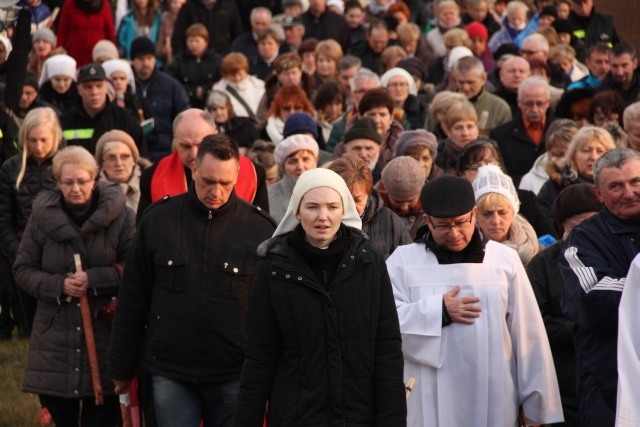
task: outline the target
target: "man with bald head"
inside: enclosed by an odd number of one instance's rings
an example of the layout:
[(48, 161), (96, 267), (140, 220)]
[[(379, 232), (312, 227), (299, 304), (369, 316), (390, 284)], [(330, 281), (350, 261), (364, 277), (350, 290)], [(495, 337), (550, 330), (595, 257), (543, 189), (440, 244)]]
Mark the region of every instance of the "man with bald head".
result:
[(555, 118), (549, 112), (550, 98), (550, 92), (549, 85), (545, 79), (539, 76), (533, 76), (523, 80), (518, 89), (518, 103), (520, 111), (514, 115), (514, 119), (495, 129), (489, 134), (491, 138), (497, 141), (507, 172), (512, 178), (516, 187), (524, 174), (528, 173), (537, 158), (546, 152), (545, 137), (549, 125)]
[[(179, 114), (173, 122), (173, 153), (142, 172), (140, 180), (140, 200), (137, 215), (137, 222), (139, 223), (147, 207), (153, 203), (164, 198), (176, 196), (185, 192), (192, 181), (192, 172), (195, 162), (198, 148), (205, 137), (209, 135), (214, 135), (218, 133), (214, 120), (210, 113), (199, 109), (188, 109)], [(263, 167), (254, 164), (244, 156), (240, 156), (240, 172), (236, 192), (239, 197), (262, 208), (268, 212), (268, 195), (266, 189), (266, 174)]]
[(549, 52), (549, 44), (546, 38), (540, 34), (535, 33), (528, 36), (524, 39), (521, 50), (522, 57), (531, 63), (535, 60), (545, 62), (548, 60)]
[(531, 75), (531, 71), (529, 63), (523, 58), (519, 56), (513, 56), (505, 60), (499, 72), (500, 85), (495, 94), (505, 100), (511, 108), (513, 117), (519, 114), (517, 95), (518, 89), (522, 81)]

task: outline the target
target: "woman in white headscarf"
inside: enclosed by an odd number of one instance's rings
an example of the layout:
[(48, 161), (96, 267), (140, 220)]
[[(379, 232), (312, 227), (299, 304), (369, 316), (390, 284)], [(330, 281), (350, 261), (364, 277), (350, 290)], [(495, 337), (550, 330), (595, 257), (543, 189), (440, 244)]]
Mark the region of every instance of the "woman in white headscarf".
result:
[(252, 283), (246, 331), (245, 359), (236, 409), (235, 427), (261, 426), (267, 400), (269, 425), (325, 425), (330, 418), (333, 424), (406, 426), (406, 407), (402, 377), (403, 365), (398, 320), (389, 279), (383, 258), (370, 248), (367, 238), (360, 231), (361, 223), (354, 201), (343, 179), (334, 172), (326, 169), (313, 169), (302, 174), (297, 182), (285, 216), (271, 239), (263, 243), (257, 251), (264, 258), (257, 265)]
[(424, 125), (427, 112), (426, 106), (422, 104), (417, 96), (417, 89), (415, 79), (405, 70), (401, 68), (395, 67), (384, 73), (381, 78), (381, 86), (386, 88), (388, 93), (394, 104), (394, 113), (397, 117), (401, 117), (406, 130), (411, 130), (422, 129)]

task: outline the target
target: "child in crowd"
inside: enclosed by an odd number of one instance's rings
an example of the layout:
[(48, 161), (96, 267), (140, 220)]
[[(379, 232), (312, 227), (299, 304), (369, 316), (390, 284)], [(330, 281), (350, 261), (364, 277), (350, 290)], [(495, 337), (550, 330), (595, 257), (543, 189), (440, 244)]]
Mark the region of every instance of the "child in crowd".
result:
[(205, 26), (201, 24), (193, 24), (187, 28), (185, 34), (187, 49), (179, 54), (171, 64), (167, 67), (167, 73), (182, 83), (186, 90), (193, 108), (204, 108), (208, 90), (221, 78), (220, 71), (220, 67), (222, 60), (221, 56), (208, 47), (209, 39), (209, 34)]

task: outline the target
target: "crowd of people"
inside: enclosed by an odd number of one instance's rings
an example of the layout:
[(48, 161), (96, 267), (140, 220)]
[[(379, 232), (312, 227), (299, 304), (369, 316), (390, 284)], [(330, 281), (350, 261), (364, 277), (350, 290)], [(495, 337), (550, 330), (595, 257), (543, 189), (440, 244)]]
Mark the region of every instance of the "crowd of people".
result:
[(440, 426), (511, 426), (546, 425), (614, 427), (617, 419), (640, 419), (640, 372), (636, 301), (640, 246), (640, 74), (636, 50), (619, 38), (611, 16), (596, 11), (592, 0), (432, 0), (22, 0), (0, 36), (0, 213), (1, 283), (0, 340), (16, 334), (30, 341), (23, 391), (38, 394), (43, 413), (57, 426), (169, 426)]

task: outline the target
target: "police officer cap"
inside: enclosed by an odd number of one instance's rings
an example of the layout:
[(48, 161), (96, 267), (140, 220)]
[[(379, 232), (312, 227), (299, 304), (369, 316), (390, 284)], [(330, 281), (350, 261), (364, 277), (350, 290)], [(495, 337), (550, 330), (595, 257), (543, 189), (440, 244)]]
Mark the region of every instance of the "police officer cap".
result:
[(450, 175), (446, 175), (426, 183), (422, 189), (420, 197), (421, 204), (425, 213), (430, 216), (438, 218), (450, 218), (464, 215), (472, 211), (475, 205), (475, 198), (473, 188), (470, 182), (462, 178)]
[(105, 72), (101, 65), (96, 63), (92, 63), (81, 67), (78, 71), (77, 83), (81, 83), (86, 81), (95, 80), (107, 80)]

